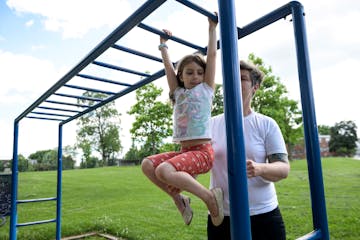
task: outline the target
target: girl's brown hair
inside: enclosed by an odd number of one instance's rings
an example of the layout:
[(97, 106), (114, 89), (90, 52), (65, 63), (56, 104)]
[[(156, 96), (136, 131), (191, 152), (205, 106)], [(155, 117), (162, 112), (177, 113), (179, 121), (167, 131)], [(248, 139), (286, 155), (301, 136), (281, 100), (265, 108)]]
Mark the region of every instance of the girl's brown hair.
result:
[[(181, 80), (181, 76), (186, 65), (190, 64), (190, 63), (194, 62), (204, 69), (204, 73), (206, 69), (206, 62), (203, 56), (199, 54), (195, 53), (196, 54), (192, 54), (184, 56), (177, 64), (176, 67), (177, 70), (176, 77), (178, 84), (179, 87), (185, 88), (184, 84)], [(175, 100), (173, 94), (171, 94), (170, 97), (172, 103), (175, 103)]]
[(178, 82), (178, 86), (184, 88), (184, 84), (180, 79), (184, 69), (187, 64), (194, 62), (204, 69), (204, 73), (206, 69), (206, 62), (203, 56), (199, 54), (190, 54), (192, 55), (187, 55), (182, 58), (177, 64), (177, 72), (176, 77)]

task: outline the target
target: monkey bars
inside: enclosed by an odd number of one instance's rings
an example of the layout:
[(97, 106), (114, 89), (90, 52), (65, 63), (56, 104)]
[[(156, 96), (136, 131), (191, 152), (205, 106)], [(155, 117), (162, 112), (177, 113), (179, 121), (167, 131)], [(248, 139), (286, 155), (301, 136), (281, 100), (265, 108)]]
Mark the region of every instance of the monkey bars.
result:
[[(162, 60), (156, 56), (119, 44), (118, 41), (127, 35), (129, 31), (138, 28), (155, 35), (162, 35), (163, 32), (143, 22), (146, 18), (160, 7), (167, 0), (148, 0), (99, 44), (81, 61), (15, 119), (14, 124), (14, 141), (12, 175), (12, 188), (10, 234), (10, 239), (15, 240), (17, 236), (16, 228), (26, 226), (47, 223), (56, 222), (56, 240), (61, 239), (61, 210), (62, 188), (62, 129), (65, 124), (80, 117), (145, 85), (164, 76), (164, 69), (160, 66), (158, 71), (148, 73), (121, 66), (117, 63), (104, 61), (100, 58), (110, 50), (120, 51), (134, 56), (161, 64)], [(223, 1), (219, 0), (220, 43), (222, 55), (224, 88), (228, 149), (229, 183), (231, 210), (231, 235), (233, 239), (251, 239), (245, 159), (245, 149), (243, 135), (241, 95), (239, 83), (240, 76), (237, 46), (238, 40), (287, 16), (292, 15), (295, 38), (303, 115), (312, 207), (314, 231), (306, 235), (300, 239), (329, 239), (319, 146), (309, 62), (303, 8), (299, 2), (291, 2), (279, 8), (241, 28), (236, 26), (234, 7), (234, 0)], [(29, 118), (41, 120), (55, 121), (59, 123), (58, 134), (58, 143), (57, 196), (47, 198), (19, 200), (17, 196), (18, 182), (18, 142), (19, 122), (25, 118)], [(56, 218), (24, 223), (17, 223), (17, 204), (23, 204), (44, 201), (56, 201)], [(180, 4), (204, 16), (217, 20), (216, 16), (203, 8), (187, 0), (175, 0)], [(173, 36), (171, 40), (200, 52), (206, 53), (206, 47), (196, 45), (184, 39)], [(111, 74), (105, 77), (101, 75), (93, 74), (105, 69), (129, 75), (123, 80), (114, 80)], [(97, 98), (82, 96), (85, 91), (104, 94), (104, 98)], [(93, 105), (79, 104), (78, 100), (91, 100)], [(94, 83), (100, 84), (102, 88), (94, 88)], [(125, 80), (129, 78), (138, 79), (134, 81)], [(94, 67), (100, 71), (91, 71)]]

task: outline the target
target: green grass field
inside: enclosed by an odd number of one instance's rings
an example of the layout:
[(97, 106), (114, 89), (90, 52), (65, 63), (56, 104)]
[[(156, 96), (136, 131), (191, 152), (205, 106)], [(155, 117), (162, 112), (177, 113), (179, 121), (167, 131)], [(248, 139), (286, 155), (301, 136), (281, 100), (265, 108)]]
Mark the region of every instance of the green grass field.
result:
[[(62, 237), (91, 232), (101, 232), (130, 239), (183, 240), (197, 240), (206, 239), (206, 231), (207, 211), (203, 203), (197, 197), (192, 197), (192, 207), (194, 211), (194, 217), (190, 226), (185, 226), (180, 215), (171, 200), (163, 193), (152, 185), (143, 175), (140, 168), (136, 167), (114, 167), (63, 171), (62, 228)], [(331, 240), (340, 239), (359, 239), (360, 233), (360, 161), (351, 159), (333, 158), (325, 158), (322, 162), (330, 236)], [(287, 230), (288, 239), (294, 239), (312, 231), (312, 218), (306, 160), (291, 161), (291, 171), (288, 178), (276, 184), (280, 205), (284, 218)], [(19, 174), (19, 199), (28, 199), (52, 197), (56, 195), (56, 172), (31, 172)], [(50, 202), (22, 204), (18, 205), (18, 223), (55, 218), (55, 201)], [(55, 223), (45, 224), (18, 228), (18, 239), (27, 240), (55, 239)], [(9, 217), (7, 222), (0, 230), (0, 240), (9, 239)], [(201, 183), (208, 187), (209, 179), (209, 174), (198, 177)]]

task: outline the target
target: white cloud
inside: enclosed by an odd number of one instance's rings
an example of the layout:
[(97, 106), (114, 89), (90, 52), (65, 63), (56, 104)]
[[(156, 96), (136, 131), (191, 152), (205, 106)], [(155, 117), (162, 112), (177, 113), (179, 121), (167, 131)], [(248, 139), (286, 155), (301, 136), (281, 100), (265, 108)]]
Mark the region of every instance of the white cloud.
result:
[(31, 45), (31, 50), (36, 51), (41, 49), (45, 49), (47, 47), (44, 45), (33, 45), (32, 47)]
[[(10, 158), (13, 144), (13, 121), (42, 94), (55, 83), (55, 80), (59, 78), (60, 72), (51, 62), (30, 56), (2, 51), (0, 49), (0, 64), (2, 68), (1, 72), (2, 86), (0, 89), (0, 106), (1, 110), (0, 115), (0, 131), (2, 134), (0, 141), (1, 151), (0, 158)], [(52, 148), (57, 145), (55, 137), (53, 141), (42, 141), (37, 138), (40, 133), (39, 129), (43, 129), (45, 133), (49, 133), (48, 129), (49, 123), (44, 124), (44, 121), (40, 121), (29, 127), (25, 126), (21, 124), (19, 129), (23, 130), (20, 135), (24, 138), (19, 138), (22, 147), (19, 152), (28, 154), (32, 153), (34, 149), (46, 149), (45, 147)], [(57, 133), (55, 128), (52, 132)], [(43, 143), (43, 148), (39, 144)], [(29, 123), (29, 120), (24, 121)]]
[(23, 14), (30, 14), (39, 15), (44, 19), (43, 24), (48, 31), (61, 32), (64, 39), (71, 38), (80, 38), (93, 29), (98, 29), (105, 26), (112, 28), (123, 21), (131, 11), (128, 1), (122, 0), (89, 1), (85, 0), (78, 0), (74, 1), (70, 0), (59, 0), (55, 1), (39, 0), (26, 1), (18, 0), (8, 0), (7, 5), (16, 12)]
[(315, 95), (315, 100), (318, 122), (332, 126), (337, 122), (350, 120), (354, 121), (359, 128), (360, 124), (360, 114), (356, 107), (360, 86), (360, 83), (355, 75), (353, 71), (349, 71), (349, 69), (357, 69), (360, 64), (360, 59), (344, 59), (343, 61), (335, 62), (331, 65), (322, 68), (314, 73), (314, 77), (313, 83)]
[(0, 64), (2, 68), (1, 74), (3, 79), (7, 80), (2, 82), (2, 88), (0, 88), (0, 103), (5, 104), (27, 102), (35, 99), (35, 96), (37, 96), (44, 91), (54, 83), (54, 79), (58, 78), (59, 74), (52, 63), (48, 61), (35, 58), (35, 57), (8, 52), (0, 51)]
[(34, 24), (34, 20), (30, 20), (26, 22), (25, 25), (26, 27), (30, 27)]

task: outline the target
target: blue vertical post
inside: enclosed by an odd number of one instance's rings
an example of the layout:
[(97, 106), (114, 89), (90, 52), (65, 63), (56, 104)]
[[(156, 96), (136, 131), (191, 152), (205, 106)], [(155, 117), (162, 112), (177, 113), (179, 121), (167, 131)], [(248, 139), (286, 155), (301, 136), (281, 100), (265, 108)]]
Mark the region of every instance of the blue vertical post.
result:
[(15, 120), (14, 125), (14, 130), (13, 149), (12, 170), (12, 175), (11, 196), (11, 206), (10, 225), (10, 240), (16, 240), (16, 236), (17, 212), (17, 200), (18, 178), (18, 140), (19, 122)]
[(246, 160), (243, 131), (243, 112), (240, 82), (240, 67), (238, 58), (237, 37), (237, 30), (235, 14), (234, 0), (218, 0), (219, 10), (220, 34), (220, 40), (222, 56), (223, 73), (225, 117), (226, 123), (227, 145), (228, 169), (229, 190), (231, 223), (231, 238), (236, 239), (251, 240), (249, 209), (246, 170)]
[(61, 238), (61, 210), (62, 190), (62, 128), (63, 126), (60, 122), (59, 126), (58, 135), (58, 155), (57, 174), (57, 201), (56, 210), (57, 208), (56, 215), (56, 240), (60, 240)]
[(309, 60), (303, 8), (301, 4), (297, 2), (292, 2), (292, 10), (294, 30), (296, 45), (297, 58), (298, 66), (298, 70), (300, 85), (301, 98), (303, 113), (304, 131), (306, 150), (311, 197), (314, 230), (316, 231), (320, 230), (319, 234), (321, 239), (329, 239), (329, 235), (325, 199), (321, 162), (321, 158), (319, 145), (317, 125), (315, 114), (315, 110)]

